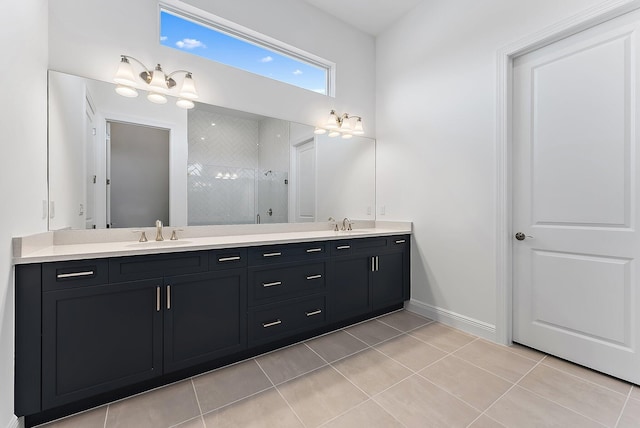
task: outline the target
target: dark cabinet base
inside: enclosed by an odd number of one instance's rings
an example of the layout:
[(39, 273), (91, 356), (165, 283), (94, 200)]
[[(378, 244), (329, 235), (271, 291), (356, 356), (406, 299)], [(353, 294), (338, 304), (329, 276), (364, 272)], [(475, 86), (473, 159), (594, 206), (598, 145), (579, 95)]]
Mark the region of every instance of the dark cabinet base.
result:
[(29, 427), (110, 402), (252, 357), (401, 308), (409, 296), (409, 235), (399, 235), (204, 251), (197, 251), (21, 265), (16, 267), (16, 324), (15, 414), (24, 417)]
[(402, 302), (388, 307), (347, 319), (309, 331), (277, 340), (258, 346), (202, 364), (177, 371), (112, 391), (68, 404), (25, 416), (25, 427), (28, 428), (118, 400), (212, 370), (246, 359), (258, 356), (265, 353), (323, 334), (372, 318), (404, 308)]

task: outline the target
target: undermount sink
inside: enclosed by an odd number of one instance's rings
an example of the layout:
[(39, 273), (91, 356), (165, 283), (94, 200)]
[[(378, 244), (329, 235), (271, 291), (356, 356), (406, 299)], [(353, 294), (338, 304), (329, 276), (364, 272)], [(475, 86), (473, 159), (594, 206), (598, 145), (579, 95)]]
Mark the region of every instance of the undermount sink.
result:
[(152, 241), (142, 242), (137, 242), (127, 245), (127, 247), (136, 248), (158, 248), (178, 246), (191, 244), (191, 241), (183, 240), (172, 240), (156, 241)]

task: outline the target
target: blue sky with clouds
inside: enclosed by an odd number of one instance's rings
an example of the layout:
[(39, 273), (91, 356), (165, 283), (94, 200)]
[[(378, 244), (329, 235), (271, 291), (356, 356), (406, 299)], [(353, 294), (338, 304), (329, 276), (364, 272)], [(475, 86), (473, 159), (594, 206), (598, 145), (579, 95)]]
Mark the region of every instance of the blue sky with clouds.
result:
[(205, 58), (313, 91), (326, 94), (326, 70), (307, 64), (283, 55), (238, 39), (215, 30), (174, 15), (165, 11), (161, 11), (161, 36), (160, 41), (162, 45), (185, 51)]

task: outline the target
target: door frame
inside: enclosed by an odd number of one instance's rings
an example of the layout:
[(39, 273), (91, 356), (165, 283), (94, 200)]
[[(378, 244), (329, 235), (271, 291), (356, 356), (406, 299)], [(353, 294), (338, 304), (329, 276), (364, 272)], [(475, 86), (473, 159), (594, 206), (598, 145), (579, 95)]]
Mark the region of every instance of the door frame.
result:
[(512, 152), (512, 126), (513, 62), (515, 58), (640, 8), (640, 0), (611, 0), (590, 8), (525, 37), (498, 50), (497, 55), (496, 141), (496, 285), (496, 322), (495, 341), (507, 345), (512, 344), (513, 308), (512, 298), (513, 294), (513, 240), (511, 236), (513, 221), (512, 205), (513, 201)]

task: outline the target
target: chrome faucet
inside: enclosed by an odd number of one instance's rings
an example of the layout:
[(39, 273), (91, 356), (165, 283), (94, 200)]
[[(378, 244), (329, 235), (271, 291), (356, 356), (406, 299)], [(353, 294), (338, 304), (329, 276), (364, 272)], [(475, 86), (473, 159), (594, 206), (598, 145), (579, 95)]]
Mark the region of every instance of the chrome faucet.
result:
[(352, 223), (346, 216), (343, 220), (342, 225), (342, 231), (347, 231), (347, 230), (351, 231), (352, 229)]
[(338, 231), (338, 224), (336, 220), (332, 217), (329, 217), (328, 220), (328, 222), (333, 223), (333, 227), (334, 231)]
[(162, 230), (163, 224), (162, 226), (162, 221), (158, 219), (155, 223), (156, 227), (156, 232), (157, 232), (155, 240), (158, 241), (163, 241), (164, 239), (162, 234)]

